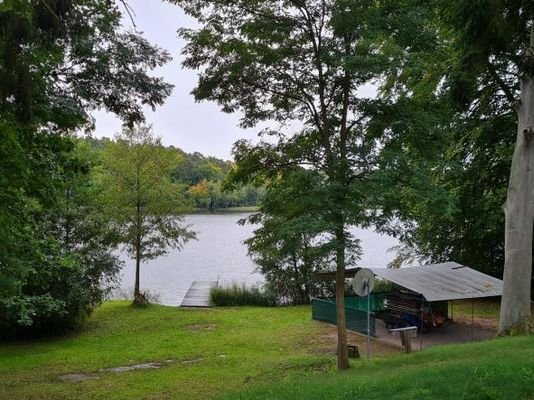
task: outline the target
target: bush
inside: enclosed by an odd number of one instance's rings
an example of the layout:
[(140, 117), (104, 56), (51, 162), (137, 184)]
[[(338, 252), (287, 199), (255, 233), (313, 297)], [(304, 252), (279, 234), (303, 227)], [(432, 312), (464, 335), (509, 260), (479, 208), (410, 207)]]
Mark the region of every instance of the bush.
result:
[(106, 251), (84, 248), (77, 249), (77, 254), (67, 252), (54, 245), (45, 246), (41, 244), (39, 250), (48, 255), (21, 279), (19, 291), (10, 293), (0, 292), (0, 340), (9, 339), (17, 339), (62, 334), (77, 327), (103, 300), (115, 283), (121, 264), (117, 257)]
[(272, 307), (277, 305), (277, 300), (275, 296), (267, 292), (256, 286), (249, 287), (245, 284), (240, 285), (235, 283), (229, 286), (217, 287), (210, 290), (210, 302), (215, 306), (265, 306)]
[(395, 292), (400, 290), (401, 288), (400, 286), (392, 282), (385, 279), (376, 278), (373, 290), (374, 293), (378, 293)]

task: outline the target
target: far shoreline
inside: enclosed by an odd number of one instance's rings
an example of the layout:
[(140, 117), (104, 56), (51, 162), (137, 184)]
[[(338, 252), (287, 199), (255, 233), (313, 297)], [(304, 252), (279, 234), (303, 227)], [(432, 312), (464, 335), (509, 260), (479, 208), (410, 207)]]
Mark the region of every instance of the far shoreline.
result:
[(216, 208), (212, 210), (205, 208), (195, 208), (188, 214), (213, 214), (236, 213), (251, 213), (259, 211), (259, 206), (242, 206), (240, 207)]

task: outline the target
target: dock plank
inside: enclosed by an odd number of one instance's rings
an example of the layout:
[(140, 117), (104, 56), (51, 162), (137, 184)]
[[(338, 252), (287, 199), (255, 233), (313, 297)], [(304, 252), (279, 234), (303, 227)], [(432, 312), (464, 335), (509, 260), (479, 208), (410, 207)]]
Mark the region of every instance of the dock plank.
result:
[(216, 281), (193, 281), (183, 300), (181, 304), (182, 307), (210, 307), (210, 290), (218, 285)]

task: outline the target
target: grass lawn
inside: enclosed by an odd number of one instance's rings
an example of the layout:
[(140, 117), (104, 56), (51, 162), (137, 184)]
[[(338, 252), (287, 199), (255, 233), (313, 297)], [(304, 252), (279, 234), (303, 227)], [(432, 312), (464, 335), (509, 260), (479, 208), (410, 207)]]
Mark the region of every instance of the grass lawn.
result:
[(238, 393), (226, 394), (225, 399), (304, 399), (308, 400), (361, 399), (485, 399), (534, 399), (534, 336), (524, 337), (502, 338), (485, 342), (435, 347), (419, 353), (385, 359), (376, 359), (369, 365), (362, 365), (342, 373), (328, 373), (320, 377), (295, 379), (278, 384), (242, 390)]
[[(453, 301), (452, 309), (448, 309), (450, 314), (452, 312), (455, 321), (461, 323), (469, 324), (473, 323), (476, 326), (488, 329), (497, 330), (500, 310), (500, 298), (488, 298), (484, 299), (462, 300)], [(534, 302), (531, 307), (531, 314), (534, 316)], [(530, 325), (534, 327), (534, 317)]]
[(498, 321), (500, 308), (500, 298), (481, 298), (483, 299), (463, 300), (457, 300), (452, 303), (452, 313), (454, 317), (458, 317), (466, 319), (471, 319), (473, 313), (475, 318), (483, 318)]
[[(310, 307), (260, 308), (223, 308), (191, 310), (153, 305), (143, 308), (132, 308), (128, 302), (108, 302), (98, 309), (88, 321), (81, 332), (64, 338), (0, 345), (0, 399), (209, 399), (226, 392), (261, 383), (279, 382), (296, 376), (321, 374), (335, 370), (335, 340), (334, 327), (311, 320)], [(151, 362), (164, 362), (172, 359), (160, 369), (131, 371), (122, 373), (102, 372), (101, 369)], [(81, 382), (62, 382), (59, 376), (78, 372), (91, 378)], [(376, 349), (377, 354), (387, 354), (397, 350), (381, 347)]]
[[(154, 305), (143, 308), (132, 308), (128, 302), (109, 302), (100, 307), (87, 322), (82, 331), (63, 338), (0, 345), (0, 399), (209, 399), (213, 398), (272, 399), (330, 399), (403, 398), (483, 399), (534, 398), (534, 337), (506, 338), (489, 342), (434, 348), (405, 356), (387, 346), (373, 344), (373, 358), (370, 365), (360, 360), (351, 362), (353, 369), (340, 374), (335, 371), (335, 327), (310, 320), (311, 312), (309, 306), (278, 308), (222, 308), (191, 310)], [(138, 370), (119, 373), (100, 370), (108, 368), (133, 365), (148, 362), (163, 362), (161, 369)], [(82, 374), (89, 378), (80, 382), (63, 382), (59, 376), (73, 373)], [(363, 338), (350, 334), (349, 343), (357, 342), (364, 354)]]
[[(534, 336), (524, 337), (500, 338), (486, 342), (470, 343), (433, 347), (421, 352), (387, 358), (375, 357), (370, 364), (360, 364), (349, 370), (342, 373), (330, 372), (319, 377), (301, 377), (276, 384), (242, 389), (236, 392), (225, 394), (224, 399), (322, 399), (327, 400), (333, 399), (461, 399), (534, 399)], [(496, 328), (498, 323), (500, 300), (494, 299), (486, 299), (454, 301), (454, 319), (462, 323), (470, 323), (474, 314), (474, 324), (486, 328)]]

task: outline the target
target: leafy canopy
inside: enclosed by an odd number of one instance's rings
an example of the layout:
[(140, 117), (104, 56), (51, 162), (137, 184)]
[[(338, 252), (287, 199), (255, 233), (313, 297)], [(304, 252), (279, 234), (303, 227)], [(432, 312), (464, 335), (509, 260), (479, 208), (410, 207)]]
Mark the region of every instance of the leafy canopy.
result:
[(99, 162), (77, 144), (73, 137), (75, 131), (92, 128), (91, 111), (102, 108), (115, 114), (128, 124), (143, 120), (143, 105), (158, 106), (169, 95), (172, 87), (160, 78), (150, 75), (148, 71), (169, 61), (168, 53), (149, 43), (137, 33), (125, 30), (121, 24), (121, 2), (105, 0), (49, 0), (43, 1), (5, 0), (0, 3), (0, 160), (1, 200), (7, 206), (0, 209), (0, 322), (3, 335), (31, 334), (57, 332), (74, 326), (102, 300), (118, 269), (118, 263), (112, 253), (113, 243), (109, 236), (108, 221), (92, 201), (96, 197), (90, 170)]
[(193, 233), (183, 226), (180, 215), (189, 210), (184, 186), (171, 182), (171, 174), (178, 161), (176, 153), (165, 149), (161, 144), (160, 138), (155, 137), (150, 126), (140, 126), (135, 128), (126, 128), (116, 136), (116, 141), (108, 143), (103, 152), (102, 184), (103, 190), (102, 200), (104, 206), (116, 225), (119, 241), (124, 244), (130, 256), (144, 261), (154, 259), (166, 253), (168, 248), (181, 248), (183, 244), (194, 237)]

